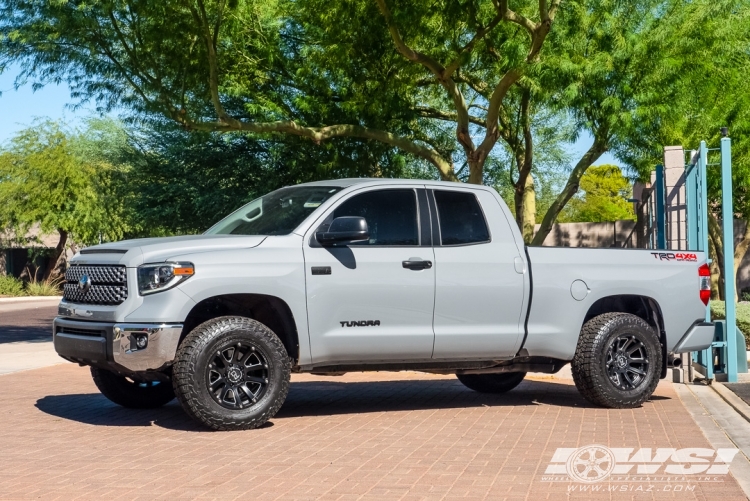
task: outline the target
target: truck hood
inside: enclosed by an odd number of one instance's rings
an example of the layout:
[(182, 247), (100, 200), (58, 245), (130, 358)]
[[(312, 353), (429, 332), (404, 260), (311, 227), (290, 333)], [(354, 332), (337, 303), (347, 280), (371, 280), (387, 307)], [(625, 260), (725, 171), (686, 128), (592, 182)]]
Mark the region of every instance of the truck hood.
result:
[(251, 248), (260, 245), (266, 237), (262, 236), (220, 235), (191, 235), (187, 236), (136, 239), (98, 245), (83, 249), (71, 259), (71, 263), (80, 264), (120, 264), (129, 267), (135, 267), (145, 263), (169, 261), (172, 257), (192, 253), (247, 248)]

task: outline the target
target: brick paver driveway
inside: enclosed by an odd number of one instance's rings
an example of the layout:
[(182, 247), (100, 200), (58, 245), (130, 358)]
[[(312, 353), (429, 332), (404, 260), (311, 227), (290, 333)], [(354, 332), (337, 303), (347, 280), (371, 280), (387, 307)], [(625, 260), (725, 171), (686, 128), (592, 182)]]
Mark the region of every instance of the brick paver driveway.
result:
[(710, 447), (668, 382), (661, 383), (653, 400), (636, 410), (606, 410), (588, 406), (569, 381), (532, 379), (505, 396), (482, 396), (463, 387), (454, 377), (409, 373), (350, 374), (342, 377), (295, 376), (288, 400), (278, 415), (262, 429), (243, 432), (210, 432), (197, 427), (184, 415), (176, 401), (154, 412), (121, 409), (98, 394), (86, 369), (68, 364), (0, 377), (0, 497), (4, 499), (190, 499), (194, 498), (263, 500), (280, 499), (372, 500), (467, 499), (720, 499), (724, 501), (745, 498), (731, 475), (711, 483), (660, 482), (597, 483), (598, 492), (579, 492), (589, 485), (542, 481), (542, 476), (556, 448), (600, 444), (612, 447)]

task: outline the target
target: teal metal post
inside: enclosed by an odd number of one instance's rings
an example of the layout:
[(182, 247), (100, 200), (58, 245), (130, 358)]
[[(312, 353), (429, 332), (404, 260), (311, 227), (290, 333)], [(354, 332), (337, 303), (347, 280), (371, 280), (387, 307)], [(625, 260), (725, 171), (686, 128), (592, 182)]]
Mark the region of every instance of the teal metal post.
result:
[(734, 259), (734, 238), (733, 227), (734, 221), (732, 187), (731, 150), (731, 139), (725, 136), (721, 141), (720, 149), (721, 155), (722, 185), (722, 213), (724, 260), (724, 293), (726, 317), (727, 365), (727, 382), (738, 382), (736, 321), (735, 288)]
[[(697, 167), (697, 187), (698, 193), (696, 199), (698, 211), (698, 250), (708, 254), (708, 219), (707, 196), (707, 146), (705, 141), (701, 141), (699, 148), (699, 155)], [(713, 348), (709, 347), (701, 352), (701, 360), (705, 367), (707, 379), (713, 379), (714, 360), (713, 357)], [(705, 320), (710, 323), (711, 317), (710, 306), (706, 306)]]
[(700, 221), (698, 228), (698, 236), (699, 250), (708, 253), (708, 219), (707, 196), (707, 146), (705, 141), (701, 141), (699, 151), (698, 174), (698, 186), (699, 194), (697, 198), (698, 206), (698, 213)]
[(686, 195), (687, 217), (687, 246), (688, 250), (698, 250), (698, 230), (697, 181), (697, 173), (698, 171), (697, 164), (690, 163), (687, 167), (686, 172)]
[(656, 166), (655, 178), (656, 186), (656, 201), (655, 199), (657, 226), (657, 249), (666, 249), (666, 230), (665, 213), (666, 209), (665, 188), (664, 169), (663, 165), (660, 164)]

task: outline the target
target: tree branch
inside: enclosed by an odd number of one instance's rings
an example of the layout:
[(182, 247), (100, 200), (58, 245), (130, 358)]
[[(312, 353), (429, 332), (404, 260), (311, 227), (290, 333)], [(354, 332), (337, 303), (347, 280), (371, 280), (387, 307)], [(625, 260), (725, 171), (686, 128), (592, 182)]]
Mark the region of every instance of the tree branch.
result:
[(558, 216), (568, 202), (575, 194), (579, 188), (580, 179), (586, 171), (607, 149), (606, 131), (602, 131), (596, 136), (593, 144), (578, 162), (571, 173), (565, 187), (552, 204), (545, 215), (538, 231), (532, 240), (531, 245), (541, 246), (551, 229)]
[(312, 139), (316, 143), (338, 137), (349, 137), (376, 140), (397, 147), (402, 150), (429, 161), (437, 168), (443, 180), (452, 181), (458, 181), (453, 169), (453, 165), (447, 161), (433, 148), (416, 142), (410, 139), (384, 131), (358, 125), (344, 124), (319, 127), (309, 127), (301, 126), (293, 121), (259, 122), (242, 122), (235, 120), (231, 123), (221, 122), (191, 122), (184, 119), (179, 120), (189, 129), (211, 132), (225, 132), (240, 131), (256, 133), (284, 133)]
[[(415, 110), (422, 116), (426, 118), (433, 118), (446, 121), (457, 122), (457, 115), (454, 113), (449, 113), (444, 111), (426, 107), (416, 107)], [(469, 115), (469, 122), (486, 128), (486, 122), (485, 120), (475, 116)]]
[(399, 53), (411, 61), (420, 64), (433, 73), (453, 101), (457, 114), (456, 138), (463, 147), (467, 154), (472, 153), (475, 148), (468, 129), (469, 117), (465, 98), (451, 76), (455, 69), (449, 73), (438, 61), (420, 52), (411, 49), (404, 41), (384, 0), (375, 0), (384, 18), (389, 31)]
[(524, 89), (522, 96), (520, 111), (521, 113), (521, 125), (523, 133), (523, 141), (524, 155), (522, 165), (519, 165), (519, 176), (518, 185), (523, 188), (526, 183), (526, 178), (530, 175), (533, 159), (533, 141), (530, 122), (530, 89)]
[(478, 94), (488, 99), (489, 85), (485, 82), (466, 74), (465, 72), (457, 75), (453, 78), (456, 82), (463, 83), (467, 85)]
[(476, 43), (486, 36), (504, 17), (499, 13), (486, 27), (480, 28), (471, 40), (462, 48), (458, 52), (458, 54), (451, 63), (450, 62), (443, 72), (447, 76), (452, 76), (459, 67), (461, 63), (461, 56), (464, 54), (472, 51)]
[(501, 16), (506, 20), (517, 24), (525, 29), (533, 37), (537, 25), (532, 21), (524, 16), (519, 14), (508, 8), (508, 0), (496, 0), (495, 5), (496, 9)]
[(188, 5), (189, 9), (195, 21), (200, 28), (205, 42), (207, 53), (207, 60), (209, 68), (209, 87), (212, 103), (220, 121), (238, 128), (242, 124), (232, 117), (226, 112), (221, 103), (218, 89), (219, 85), (219, 74), (216, 49), (209, 21), (202, 0), (198, 0), (198, 4), (200, 8), (200, 14), (190, 2)]
[[(484, 139), (474, 153), (476, 162), (483, 163), (496, 143), (499, 136), (498, 119), (502, 103), (507, 93), (513, 84), (516, 83), (521, 76), (521, 72), (519, 68), (513, 68), (507, 72), (502, 77), (493, 91), (489, 101), (486, 119), (487, 126)], [(481, 184), (481, 173), (474, 174), (474, 181)]]

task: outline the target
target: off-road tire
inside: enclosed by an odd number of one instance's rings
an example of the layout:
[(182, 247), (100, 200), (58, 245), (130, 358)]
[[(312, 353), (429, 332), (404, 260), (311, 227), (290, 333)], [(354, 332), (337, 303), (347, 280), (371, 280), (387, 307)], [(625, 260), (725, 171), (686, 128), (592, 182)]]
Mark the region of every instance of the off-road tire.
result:
[[(585, 323), (581, 331), (573, 361), (571, 363), (572, 374), (575, 384), (582, 396), (592, 403), (603, 407), (623, 409), (639, 407), (651, 397), (658, 383), (662, 365), (661, 346), (656, 332), (646, 321), (632, 314), (620, 313), (606, 313), (595, 317)], [(648, 357), (648, 365), (641, 383), (629, 390), (619, 389), (607, 374), (607, 353), (614, 341), (623, 335), (632, 335), (641, 342)]]
[[(173, 369), (173, 383), (175, 394), (187, 414), (207, 427), (217, 430), (240, 430), (257, 428), (265, 423), (275, 415), (286, 399), (289, 389), (291, 369), (291, 361), (283, 344), (273, 331), (261, 323), (248, 318), (235, 316), (223, 316), (202, 323), (187, 335), (178, 348)], [(238, 343), (246, 347), (250, 346), (262, 353), (267, 365), (267, 382), (264, 391), (257, 401), (243, 408), (226, 409), (209, 390), (209, 365), (220, 348)]]
[(91, 367), (91, 373), (95, 384), (102, 394), (114, 403), (127, 408), (137, 408), (144, 409), (161, 407), (176, 398), (171, 384), (167, 382), (138, 383), (113, 372), (95, 367)]
[(494, 394), (505, 393), (513, 389), (522, 382), (527, 372), (511, 372), (509, 373), (479, 374), (458, 374), (457, 377), (465, 386), (475, 391), (482, 393), (492, 393)]

